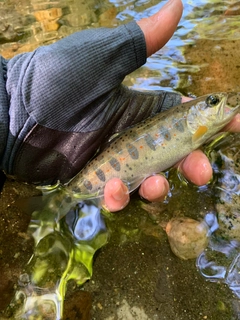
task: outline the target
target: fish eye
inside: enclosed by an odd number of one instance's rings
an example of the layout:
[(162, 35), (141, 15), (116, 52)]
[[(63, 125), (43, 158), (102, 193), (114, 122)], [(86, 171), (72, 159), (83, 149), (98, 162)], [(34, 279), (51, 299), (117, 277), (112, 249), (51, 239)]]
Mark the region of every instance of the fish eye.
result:
[(208, 107), (212, 107), (218, 104), (220, 100), (219, 99), (216, 95), (211, 95), (207, 97), (206, 102), (208, 106)]

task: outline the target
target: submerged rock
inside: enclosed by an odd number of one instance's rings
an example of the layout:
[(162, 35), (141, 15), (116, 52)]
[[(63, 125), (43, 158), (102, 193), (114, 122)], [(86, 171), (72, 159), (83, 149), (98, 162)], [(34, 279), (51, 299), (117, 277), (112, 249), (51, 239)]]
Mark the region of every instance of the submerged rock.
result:
[(178, 217), (171, 219), (168, 223), (166, 227), (166, 231), (171, 249), (175, 255), (184, 260), (191, 259), (198, 257), (201, 252), (207, 247), (208, 243), (208, 237), (209, 229), (205, 221), (198, 221), (190, 218), (184, 217)]

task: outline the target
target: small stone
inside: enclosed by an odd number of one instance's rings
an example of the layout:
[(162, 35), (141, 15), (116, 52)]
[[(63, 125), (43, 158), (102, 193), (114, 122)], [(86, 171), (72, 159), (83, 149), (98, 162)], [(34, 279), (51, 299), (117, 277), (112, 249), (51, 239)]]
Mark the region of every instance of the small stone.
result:
[(171, 249), (175, 255), (184, 260), (191, 259), (198, 257), (203, 250), (207, 247), (208, 243), (208, 233), (209, 229), (205, 221), (198, 221), (190, 218), (182, 217), (177, 217), (179, 218), (174, 218), (169, 221), (166, 227), (166, 231)]

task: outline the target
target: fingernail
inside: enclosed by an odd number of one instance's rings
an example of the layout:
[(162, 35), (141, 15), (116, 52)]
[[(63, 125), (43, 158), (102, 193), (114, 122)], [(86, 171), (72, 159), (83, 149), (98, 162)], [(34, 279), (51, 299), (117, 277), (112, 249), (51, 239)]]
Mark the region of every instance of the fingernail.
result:
[(114, 193), (112, 195), (115, 200), (118, 201), (122, 200), (128, 192), (128, 190), (126, 186), (122, 185), (121, 185), (117, 187), (119, 188), (117, 189), (116, 189)]

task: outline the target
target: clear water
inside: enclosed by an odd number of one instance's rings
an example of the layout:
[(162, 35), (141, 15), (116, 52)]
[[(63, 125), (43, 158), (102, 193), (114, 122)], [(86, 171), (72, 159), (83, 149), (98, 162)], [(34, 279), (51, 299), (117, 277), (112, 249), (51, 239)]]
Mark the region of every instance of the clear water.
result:
[[(231, 90), (239, 90), (239, 81), (230, 82), (228, 78), (219, 84), (216, 77), (226, 71), (232, 80), (234, 68), (238, 66), (238, 54), (232, 59), (232, 68), (226, 67), (220, 53), (231, 43), (235, 42), (236, 47), (240, 38), (240, 23), (239, 14), (229, 15), (224, 14), (234, 3), (230, 1), (212, 1), (184, 1), (184, 13), (179, 25), (173, 37), (163, 49), (152, 56), (143, 67), (126, 77), (125, 84), (136, 89), (145, 90), (158, 90), (179, 91), (185, 94), (200, 95), (209, 89), (208, 85), (204, 88), (201, 82), (212, 83), (216, 86), (224, 87), (229, 84)], [(18, 310), (20, 319), (24, 314), (26, 320), (30, 316), (38, 316), (44, 305), (44, 312), (61, 317), (66, 284), (71, 277), (81, 283), (91, 276), (92, 270), (92, 258), (96, 250), (106, 243), (108, 234), (99, 215), (93, 212), (93, 221), (88, 220), (87, 227), (82, 228), (82, 221), (81, 210), (74, 210), (61, 223), (54, 218), (50, 221), (33, 217), (30, 226), (36, 245), (34, 255), (19, 280), (19, 288), (15, 298), (19, 301), (25, 302), (25, 309)], [(132, 20), (146, 17), (158, 11), (166, 1), (95, 1), (91, 0), (85, 1), (70, 0), (66, 1), (35, 1), (26, 0), (20, 1), (0, 1), (0, 53), (8, 58), (22, 52), (32, 50), (39, 46), (53, 42), (73, 32), (87, 28), (104, 26), (113, 27)], [(213, 238), (209, 248), (198, 259), (197, 266), (204, 277), (212, 281), (222, 281), (231, 287), (239, 297), (239, 246), (237, 240), (228, 240), (221, 244)], [(172, 208), (178, 207), (184, 187), (182, 183), (175, 177), (171, 182), (172, 191), (171, 199), (163, 205)], [(138, 228), (125, 228), (121, 227), (118, 231), (122, 241), (132, 238), (138, 238)], [(191, 49), (200, 44), (199, 54), (203, 58), (199, 60), (191, 58)], [(204, 193), (209, 191), (209, 187), (205, 186), (194, 192), (194, 196), (196, 200), (201, 198)], [(100, 221), (101, 231), (89, 239), (89, 232), (95, 228), (95, 223)], [(212, 55), (218, 63), (218, 75), (212, 68), (211, 61), (205, 59)], [(52, 269), (52, 277), (43, 275), (44, 270), (49, 271), (50, 265)], [(57, 251), (62, 259), (60, 265), (55, 255)], [(76, 265), (84, 266), (78, 270), (74, 269)], [(81, 246), (83, 242), (87, 243), (87, 247)], [(207, 69), (207, 74), (201, 71)], [(214, 51), (208, 51), (210, 47)]]
[[(53, 42), (73, 32), (87, 28), (106, 26), (109, 27), (116, 26), (134, 19), (138, 20), (151, 15), (159, 10), (166, 1), (98, 1), (90, 0), (86, 2), (74, 0), (70, 1), (28, 1), (19, 2), (9, 1), (0, 2), (1, 15), (0, 22), (0, 51), (4, 56), (9, 57), (21, 52), (32, 50), (40, 45)], [(164, 89), (169, 91), (178, 90), (188, 93), (187, 87), (203, 65), (195, 64), (186, 60), (185, 51), (189, 45), (194, 45), (199, 39), (206, 39), (214, 41), (227, 40), (238, 40), (240, 36), (240, 23), (238, 15), (223, 15), (233, 5), (233, 1), (191, 1), (183, 0), (184, 12), (178, 27), (173, 37), (163, 49), (149, 58), (145, 66), (128, 77), (124, 83), (137, 89), (148, 90)], [(190, 93), (194, 94), (201, 94), (196, 86)]]

